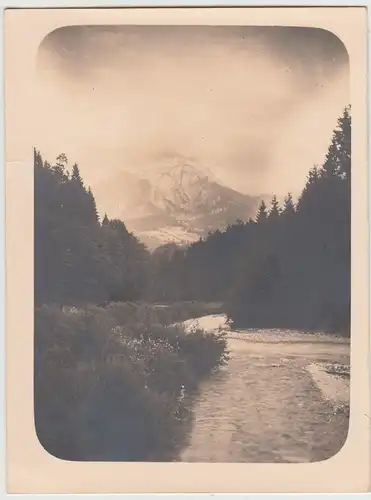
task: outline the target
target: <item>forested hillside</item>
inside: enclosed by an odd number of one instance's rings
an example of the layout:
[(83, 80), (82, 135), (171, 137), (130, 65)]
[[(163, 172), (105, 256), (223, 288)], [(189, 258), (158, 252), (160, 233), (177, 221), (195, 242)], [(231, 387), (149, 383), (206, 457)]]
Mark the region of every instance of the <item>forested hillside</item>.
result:
[(152, 259), (155, 272), (151, 292), (159, 300), (219, 300), (224, 302), (228, 314), (237, 327), (277, 327), (348, 332), (349, 328), (350, 300), (350, 201), (351, 125), (350, 108), (346, 108), (336, 128), (323, 165), (312, 169), (297, 204), (288, 193), (282, 208), (274, 195), (269, 207), (262, 201), (256, 217), (246, 222), (238, 221), (223, 232), (217, 231), (186, 249), (169, 246), (157, 250)]
[(128, 232), (123, 222), (119, 220), (110, 220), (106, 217), (100, 223), (93, 194), (84, 184), (76, 164), (72, 168), (72, 172), (67, 172), (68, 161), (65, 155), (61, 154), (53, 166), (44, 160), (36, 149), (34, 154), (35, 166), (35, 298), (37, 304), (52, 303), (63, 305), (81, 305), (87, 303), (97, 304), (105, 301), (120, 300), (138, 300), (143, 296), (147, 283), (149, 254), (144, 245), (138, 242), (134, 235)]

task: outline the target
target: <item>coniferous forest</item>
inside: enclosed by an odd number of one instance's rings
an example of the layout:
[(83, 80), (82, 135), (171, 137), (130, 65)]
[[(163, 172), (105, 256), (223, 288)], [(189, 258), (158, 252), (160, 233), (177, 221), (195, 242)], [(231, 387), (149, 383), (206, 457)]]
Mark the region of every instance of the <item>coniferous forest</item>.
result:
[(350, 311), (351, 123), (350, 108), (346, 108), (336, 127), (323, 164), (312, 168), (298, 201), (288, 193), (282, 206), (273, 195), (270, 205), (262, 201), (254, 220), (238, 221), (223, 231), (216, 231), (185, 248), (170, 244), (158, 248), (152, 253), (126, 228), (125, 221), (99, 217), (93, 193), (81, 177), (78, 165), (70, 167), (68, 158), (62, 153), (50, 164), (38, 150), (34, 151), (35, 181), (35, 412), (37, 433), (42, 444), (51, 454), (70, 460), (158, 460), (172, 454), (183, 437), (190, 403), (186, 396), (197, 390), (198, 383), (227, 361), (228, 357), (225, 337), (197, 330), (189, 334), (173, 323), (202, 315), (215, 303), (231, 319), (234, 329), (275, 328), (350, 334)]
[(281, 207), (274, 195), (269, 207), (262, 200), (255, 219), (245, 223), (238, 221), (224, 232), (216, 231), (204, 241), (199, 241), (185, 250), (170, 247), (168, 251), (160, 248), (154, 256), (155, 276), (152, 291), (154, 297), (163, 300), (184, 300), (223, 301), (226, 311), (236, 327), (247, 328), (293, 328), (301, 330), (324, 331), (349, 333), (350, 308), (350, 200), (351, 124), (350, 109), (346, 108), (339, 120), (322, 167), (313, 166), (299, 199), (296, 204), (289, 192)]

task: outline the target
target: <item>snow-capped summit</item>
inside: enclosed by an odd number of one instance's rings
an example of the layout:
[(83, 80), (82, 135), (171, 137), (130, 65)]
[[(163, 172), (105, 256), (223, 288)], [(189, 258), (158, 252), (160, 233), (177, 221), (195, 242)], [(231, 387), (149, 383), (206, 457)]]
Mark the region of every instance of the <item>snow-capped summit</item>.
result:
[(152, 187), (151, 194), (151, 201), (154, 206), (179, 220), (191, 220), (197, 216), (213, 209), (216, 204), (219, 200), (211, 191), (211, 187), (219, 185), (214, 174), (208, 169), (201, 167), (182, 157), (167, 159), (166, 163), (157, 168), (153, 168), (149, 176)]
[(161, 206), (167, 211), (177, 215), (192, 216), (206, 200), (207, 196), (207, 187), (210, 182), (210, 177), (203, 171), (187, 163), (180, 163), (158, 173), (158, 178), (153, 190), (153, 201), (157, 206)]
[[(122, 218), (130, 229), (151, 248), (170, 242), (185, 244), (196, 240), (206, 235), (208, 231), (223, 229), (229, 224), (234, 223), (237, 219), (246, 220), (255, 214), (259, 198), (240, 193), (222, 184), (210, 170), (194, 161), (180, 156), (175, 155), (164, 158), (141, 171), (140, 178), (121, 171), (120, 180), (117, 176), (104, 187), (106, 194), (110, 193), (111, 200), (117, 200), (115, 216)], [(124, 195), (118, 196), (119, 185), (125, 183)]]

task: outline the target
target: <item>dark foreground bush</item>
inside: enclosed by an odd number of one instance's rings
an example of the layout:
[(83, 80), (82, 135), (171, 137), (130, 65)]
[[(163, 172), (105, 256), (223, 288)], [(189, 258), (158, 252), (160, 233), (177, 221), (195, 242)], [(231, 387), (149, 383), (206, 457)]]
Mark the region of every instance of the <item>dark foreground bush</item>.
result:
[(118, 460), (122, 461), (159, 460), (171, 454), (182, 441), (186, 431), (188, 412), (185, 395), (197, 389), (200, 380), (226, 361), (226, 340), (221, 336), (198, 331), (187, 335), (181, 327), (169, 327), (152, 323), (152, 317), (148, 316), (141, 322), (136, 322), (134, 315), (120, 321), (107, 309), (90, 307), (85, 311), (62, 312), (58, 307), (44, 306), (36, 311), (35, 324), (35, 418), (37, 434), (41, 443), (50, 454), (66, 460)]

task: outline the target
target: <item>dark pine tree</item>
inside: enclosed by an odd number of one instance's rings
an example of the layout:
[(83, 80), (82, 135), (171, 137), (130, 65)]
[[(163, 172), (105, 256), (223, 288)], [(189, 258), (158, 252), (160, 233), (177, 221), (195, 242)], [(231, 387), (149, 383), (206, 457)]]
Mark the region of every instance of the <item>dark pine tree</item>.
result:
[(104, 226), (108, 226), (109, 222), (109, 220), (106, 212), (102, 221), (102, 225)]
[(76, 162), (73, 166), (72, 171), (71, 180), (78, 183), (81, 186), (79, 187), (83, 187), (83, 183), (77, 163)]
[(262, 200), (259, 206), (256, 218), (256, 222), (259, 224), (263, 223), (268, 217), (268, 212), (266, 204), (264, 200)]
[(277, 220), (281, 212), (277, 199), (275, 194), (272, 199), (270, 208), (268, 218), (272, 220)]
[(282, 214), (286, 216), (290, 216), (294, 214), (295, 214), (295, 205), (293, 201), (293, 198), (291, 193), (288, 193), (284, 200), (284, 204)]

